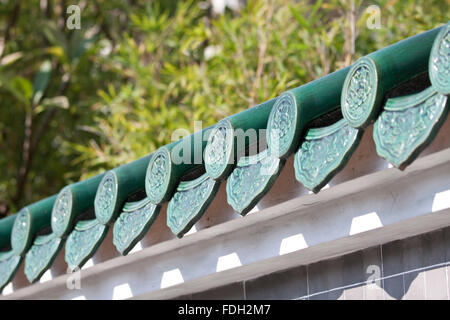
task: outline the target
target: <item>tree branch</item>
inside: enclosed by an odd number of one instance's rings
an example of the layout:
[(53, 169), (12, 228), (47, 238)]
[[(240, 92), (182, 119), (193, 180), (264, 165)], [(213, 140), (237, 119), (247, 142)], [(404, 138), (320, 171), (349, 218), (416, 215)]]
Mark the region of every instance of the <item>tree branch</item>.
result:
[(32, 139), (33, 123), (33, 118), (34, 106), (31, 106), (30, 110), (26, 114), (25, 119), (25, 123), (24, 140), (22, 148), (22, 157), (21, 164), (18, 171), (17, 178), (16, 191), (12, 199), (13, 203), (17, 205), (23, 193), (24, 186), (27, 178), (32, 160), (31, 143)]
[[(40, 121), (38, 129), (37, 129), (32, 142), (31, 149), (32, 151), (36, 150), (37, 147), (50, 122), (56, 113), (57, 109), (56, 107), (50, 107), (45, 113), (42, 120)], [(57, 95), (58, 96), (64, 95), (67, 89), (68, 89), (68, 85), (70, 80), (70, 76), (66, 74), (67, 75), (64, 75), (60, 86)]]
[[(17, 206), (23, 194), (24, 189), (32, 163), (34, 153), (38, 146), (52, 119), (56, 113), (56, 107), (49, 108), (45, 113), (37, 129), (33, 135), (33, 114), (36, 106), (32, 105), (30, 112), (27, 113), (25, 121), (25, 135), (22, 150), (22, 158), (17, 177), (16, 191), (11, 201)], [(70, 75), (65, 74), (62, 79), (57, 95), (63, 95), (67, 90), (70, 79)]]
[(21, 0), (16, 0), (16, 2), (5, 29), (4, 35), (0, 40), (0, 57), (2, 57), (8, 41), (9, 41), (11, 34), (11, 29), (13, 28), (17, 21), (19, 16), (21, 4)]

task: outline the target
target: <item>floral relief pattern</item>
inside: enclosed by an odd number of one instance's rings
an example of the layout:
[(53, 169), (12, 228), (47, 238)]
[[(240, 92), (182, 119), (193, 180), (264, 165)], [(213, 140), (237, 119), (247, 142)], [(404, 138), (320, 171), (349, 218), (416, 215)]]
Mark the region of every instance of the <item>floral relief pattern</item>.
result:
[(206, 148), (205, 157), (205, 166), (206, 170), (212, 178), (219, 176), (225, 168), (227, 164), (227, 129), (224, 125), (219, 125), (213, 132), (211, 136), (210, 142)]
[(130, 247), (134, 240), (136, 240), (150, 222), (155, 218), (158, 213), (157, 206), (149, 202), (149, 203), (138, 209), (133, 211), (123, 212), (121, 214), (114, 224), (114, 236), (113, 241), (118, 250), (122, 253)]
[(94, 204), (96, 217), (103, 223), (108, 223), (110, 219), (114, 212), (115, 203), (117, 195), (117, 183), (115, 174), (112, 172), (108, 172), (104, 177), (101, 182), (98, 190), (96, 194)]
[(269, 131), (268, 144), (271, 154), (277, 156), (283, 156), (287, 152), (291, 145), (295, 130), (296, 104), (295, 99), (292, 94), (286, 93), (279, 97), (274, 106), (269, 119), (268, 128)]
[(305, 139), (295, 156), (294, 166), (297, 180), (311, 190), (318, 191), (316, 188), (325, 183), (332, 177), (329, 175), (341, 165), (345, 157), (357, 140), (358, 134), (358, 130), (346, 124), (342, 128), (328, 135), (315, 139)]
[(374, 126), (374, 139), (377, 147), (377, 151), (379, 155), (385, 158), (394, 165), (401, 168), (404, 163), (408, 161), (415, 151), (427, 140), (438, 121), (441, 117), (445, 110), (447, 98), (445, 95), (435, 94), (425, 100), (401, 110), (385, 110), (378, 119)]
[(267, 155), (255, 163), (236, 167), (228, 179), (227, 184), (227, 189), (228, 203), (238, 212), (242, 213), (249, 209), (249, 207), (267, 188), (274, 175), (277, 173), (280, 167), (280, 159), (271, 155)]
[(0, 291), (10, 280), (10, 279), (14, 274), (21, 260), (21, 256), (15, 255), (11, 251), (6, 253), (2, 253), (2, 255), (0, 258)]
[(40, 273), (44, 271), (56, 254), (62, 239), (52, 234), (49, 235), (40, 237), (38, 238), (27, 253), (25, 261), (25, 274), (29, 280), (32, 282), (37, 279)]
[(351, 122), (355, 121), (359, 121), (367, 113), (368, 105), (368, 101), (373, 89), (372, 88), (370, 70), (368, 66), (364, 64), (362, 64), (354, 71), (350, 79), (346, 92), (344, 103), (344, 114), (348, 117)]
[(432, 54), (431, 79), (435, 83), (438, 90), (442, 89), (446, 94), (450, 93), (450, 25), (447, 25), (446, 29), (443, 34), (440, 43), (437, 44), (437, 48)]
[(167, 215), (167, 224), (175, 235), (180, 236), (190, 230), (186, 230), (188, 225), (189, 226), (194, 223), (200, 218), (203, 213), (205, 205), (215, 193), (213, 190), (217, 182), (209, 177), (199, 184), (189, 189), (176, 192), (168, 204)]
[(72, 205), (72, 199), (71, 192), (69, 188), (64, 188), (59, 194), (56, 200), (53, 208), (51, 220), (52, 230), (62, 237), (69, 223)]
[(29, 215), (26, 209), (22, 209), (17, 215), (13, 227), (11, 235), (11, 244), (13, 249), (16, 254), (22, 254), (25, 249), (27, 240), (28, 241), (30, 224), (29, 219)]
[(163, 153), (158, 153), (155, 157), (151, 165), (150, 171), (147, 173), (147, 177), (148, 187), (146, 188), (147, 194), (152, 200), (158, 199), (165, 191), (163, 189), (167, 179), (168, 173), (168, 160), (167, 155)]
[[(93, 220), (93, 225), (87, 228), (79, 229), (76, 227), (68, 237), (66, 243), (65, 250), (65, 259), (70, 268), (79, 267), (83, 260), (90, 256), (95, 249), (98, 244), (102, 239), (105, 231), (107, 227), (99, 223), (95, 220)], [(89, 220), (88, 223), (92, 223)]]

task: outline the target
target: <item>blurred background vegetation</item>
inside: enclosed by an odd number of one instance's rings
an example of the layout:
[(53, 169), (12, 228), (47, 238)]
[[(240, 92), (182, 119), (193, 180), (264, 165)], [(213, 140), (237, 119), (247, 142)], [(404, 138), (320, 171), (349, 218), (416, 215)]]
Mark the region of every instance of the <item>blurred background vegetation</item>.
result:
[[(91, 0), (77, 1), (55, 0), (0, 0), (0, 217), (15, 212), (24, 205), (58, 192), (65, 185), (83, 179), (138, 158), (169, 142), (174, 128), (185, 128), (192, 131), (194, 120), (202, 120), (205, 127), (213, 124), (222, 118), (278, 95), (284, 91), (317, 78), (348, 65), (360, 57), (395, 42), (447, 22), (450, 0), (332, 0), (326, 1), (260, 0), (156, 1), (134, 0)], [(67, 7), (75, 3), (81, 8), (81, 30), (70, 30), (66, 27)], [(371, 13), (366, 10), (372, 4), (380, 7), (380, 29), (371, 29), (366, 26)]]

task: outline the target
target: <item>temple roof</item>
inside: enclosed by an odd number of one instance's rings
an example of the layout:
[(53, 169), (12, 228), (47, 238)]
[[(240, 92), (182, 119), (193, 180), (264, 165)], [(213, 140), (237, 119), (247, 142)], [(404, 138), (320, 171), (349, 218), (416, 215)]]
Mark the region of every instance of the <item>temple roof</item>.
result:
[[(350, 66), (283, 93), (278, 97), (221, 120), (217, 124), (160, 148), (151, 154), (92, 178), (66, 186), (57, 194), (27, 206), (14, 215), (0, 220), (0, 246), (10, 251), (0, 252), (0, 289), (4, 288), (13, 278), (22, 262), (28, 281), (35, 282), (50, 268), (57, 254), (65, 245), (65, 260), (70, 269), (81, 268), (95, 253), (112, 227), (114, 247), (123, 255), (127, 255), (149, 230), (159, 213), (166, 212), (167, 225), (176, 237), (183, 237), (203, 215), (219, 190), (221, 183), (226, 183), (227, 203), (244, 217), (268, 193), (290, 157), (294, 156), (295, 179), (316, 194), (345, 166), (358, 146), (364, 132), (373, 125), (373, 137), (378, 155), (400, 170), (405, 169), (434, 138), (444, 122), (449, 111), (450, 77), (450, 23), (443, 26), (417, 35), (386, 47), (363, 57)], [(256, 140), (244, 136), (251, 131), (256, 133)], [(166, 211), (160, 209), (167, 204)]]

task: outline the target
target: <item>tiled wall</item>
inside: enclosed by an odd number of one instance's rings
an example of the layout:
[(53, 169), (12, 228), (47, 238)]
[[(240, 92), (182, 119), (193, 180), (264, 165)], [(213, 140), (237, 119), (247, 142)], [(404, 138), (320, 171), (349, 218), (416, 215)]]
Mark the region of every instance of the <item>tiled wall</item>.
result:
[(349, 254), (336, 258), (298, 267), (264, 276), (259, 278), (233, 284), (203, 292), (181, 297), (181, 299), (355, 299), (449, 299), (450, 275), (450, 227), (405, 239), (395, 241)]

